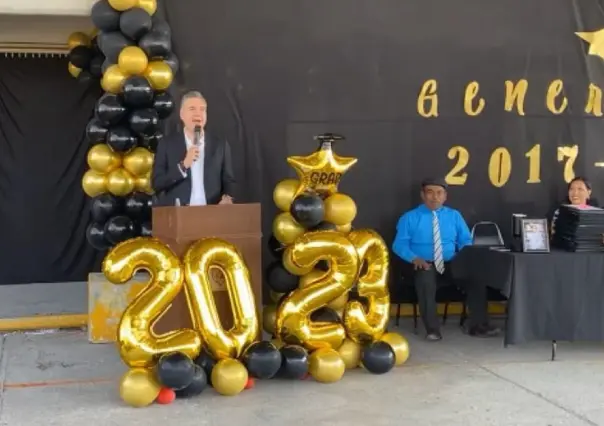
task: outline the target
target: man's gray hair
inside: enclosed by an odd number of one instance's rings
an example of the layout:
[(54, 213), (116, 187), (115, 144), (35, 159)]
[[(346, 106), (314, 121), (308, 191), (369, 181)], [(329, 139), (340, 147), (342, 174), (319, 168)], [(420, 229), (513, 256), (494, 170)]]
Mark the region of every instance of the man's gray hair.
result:
[(181, 100), (181, 108), (188, 99), (194, 99), (192, 98), (201, 99), (205, 101), (206, 101), (205, 97), (203, 96), (201, 92), (192, 90), (193, 91), (189, 91), (184, 94)]

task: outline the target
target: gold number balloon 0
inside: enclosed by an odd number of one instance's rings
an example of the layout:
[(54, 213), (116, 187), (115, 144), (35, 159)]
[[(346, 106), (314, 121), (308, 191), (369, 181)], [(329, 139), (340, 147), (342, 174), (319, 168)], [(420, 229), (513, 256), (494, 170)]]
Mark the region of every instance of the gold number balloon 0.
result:
[(385, 331), (389, 319), (390, 299), (388, 285), (389, 263), (389, 253), (388, 248), (382, 238), (375, 232), (371, 230), (357, 230), (349, 233), (348, 238), (356, 248), (361, 262), (366, 264), (367, 270), (358, 280), (357, 284), (359, 295), (368, 299), (368, 308), (366, 313), (362, 303), (358, 301), (352, 301), (347, 304), (344, 313), (344, 321), (349, 337), (356, 342), (361, 343), (370, 342), (380, 338)]
[(169, 304), (183, 288), (183, 273), (181, 264), (177, 256), (165, 245), (155, 238), (136, 238), (117, 245), (108, 254), (103, 262), (102, 270), (108, 280), (114, 283), (124, 283), (131, 279), (137, 270), (146, 269), (152, 276), (149, 284), (124, 311), (118, 330), (118, 340), (121, 356), (125, 363), (131, 367), (149, 367), (155, 364), (157, 356), (167, 352), (179, 351), (193, 358), (199, 354), (202, 340), (196, 331), (189, 329), (176, 330), (162, 335), (156, 335), (152, 329), (155, 322), (167, 309)]
[[(230, 358), (238, 358), (249, 345), (257, 339), (259, 332), (259, 325), (249, 271), (241, 255), (233, 245), (225, 241), (214, 238), (207, 238), (194, 243), (185, 254), (184, 263), (189, 305), (195, 329), (199, 331), (203, 340), (213, 355), (219, 359)], [(226, 285), (232, 309), (234, 324), (232, 330), (224, 331), (217, 311), (213, 293), (211, 275), (211, 268), (218, 268), (225, 277)]]
[(319, 231), (306, 234), (300, 237), (284, 251), (284, 262), (292, 264), (301, 271), (309, 271), (322, 259), (328, 260), (330, 265), (329, 271), (315, 282), (292, 292), (281, 304), (277, 313), (276, 331), (283, 341), (294, 344), (301, 344), (310, 350), (325, 347), (337, 349), (343, 342), (346, 336), (346, 331), (343, 325), (323, 322), (314, 323), (310, 321), (310, 314), (314, 311), (325, 306), (352, 288), (358, 272), (359, 260), (355, 247), (344, 235), (331, 231)]

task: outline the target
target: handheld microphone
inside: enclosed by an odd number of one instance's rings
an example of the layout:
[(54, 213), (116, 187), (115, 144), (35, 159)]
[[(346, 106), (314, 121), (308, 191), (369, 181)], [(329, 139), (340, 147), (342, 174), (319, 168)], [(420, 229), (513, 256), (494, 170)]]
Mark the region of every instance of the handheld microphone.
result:
[(197, 146), (199, 146), (201, 141), (201, 134), (202, 128), (200, 125), (196, 125), (194, 128), (194, 144)]

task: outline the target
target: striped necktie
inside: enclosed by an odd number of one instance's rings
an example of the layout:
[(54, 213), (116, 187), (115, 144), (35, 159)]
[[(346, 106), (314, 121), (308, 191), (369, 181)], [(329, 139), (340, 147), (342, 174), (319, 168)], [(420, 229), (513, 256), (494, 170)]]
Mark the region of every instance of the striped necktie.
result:
[(444, 263), (440, 230), (438, 217), (437, 216), (436, 211), (433, 211), (433, 220), (432, 224), (433, 228), (434, 257), (434, 264), (436, 271), (440, 274), (444, 274)]

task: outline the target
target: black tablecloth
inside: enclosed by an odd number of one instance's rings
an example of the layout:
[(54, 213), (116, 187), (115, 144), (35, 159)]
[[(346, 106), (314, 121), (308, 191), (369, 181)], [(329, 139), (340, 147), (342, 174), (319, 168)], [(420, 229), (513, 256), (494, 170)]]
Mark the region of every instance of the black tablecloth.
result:
[(503, 252), (481, 247), (467, 247), (458, 254), (451, 264), (451, 270), (455, 279), (471, 280), (483, 283), (502, 292), (509, 300), (505, 339), (506, 344), (517, 344), (535, 340), (586, 341), (604, 341), (604, 253), (574, 253), (559, 251), (544, 254)]

